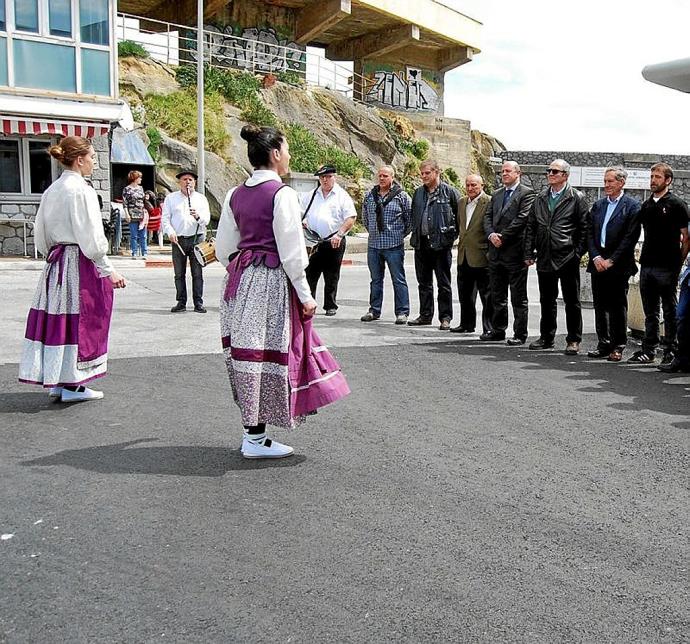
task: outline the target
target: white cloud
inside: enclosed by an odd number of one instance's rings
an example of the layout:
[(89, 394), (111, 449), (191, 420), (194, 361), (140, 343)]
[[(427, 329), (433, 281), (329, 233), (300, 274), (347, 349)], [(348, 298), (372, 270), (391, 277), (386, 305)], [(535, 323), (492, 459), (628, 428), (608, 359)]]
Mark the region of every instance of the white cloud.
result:
[(472, 62), (446, 74), (445, 96), (446, 116), (470, 119), (473, 127), (493, 134), (511, 149), (529, 149), (649, 152), (672, 154), (689, 154), (687, 115), (690, 109), (690, 96), (649, 83), (642, 78), (641, 71), (645, 65), (690, 56), (687, 32), (690, 21), (690, 3), (683, 0), (658, 0), (654, 2), (609, 3), (593, 0), (565, 3), (543, 0), (511, 4), (497, 0), (443, 0), (447, 4), (484, 22), (482, 50)]

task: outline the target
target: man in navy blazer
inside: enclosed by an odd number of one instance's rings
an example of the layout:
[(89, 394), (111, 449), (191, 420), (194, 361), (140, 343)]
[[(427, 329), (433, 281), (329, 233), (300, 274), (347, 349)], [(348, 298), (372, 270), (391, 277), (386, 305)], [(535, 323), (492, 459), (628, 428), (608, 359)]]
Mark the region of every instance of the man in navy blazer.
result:
[(606, 167), (604, 178), (604, 191), (607, 196), (595, 202), (591, 209), (588, 224), (588, 247), (590, 260), (587, 269), (591, 276), (595, 316), (595, 326), (599, 344), (596, 349), (588, 352), (590, 358), (606, 358), (610, 361), (619, 362), (627, 343), (627, 299), (629, 278), (638, 271), (634, 257), (635, 246), (640, 236), (641, 225), (640, 216), (640, 202), (623, 193), (627, 177), (626, 169), (618, 166)]

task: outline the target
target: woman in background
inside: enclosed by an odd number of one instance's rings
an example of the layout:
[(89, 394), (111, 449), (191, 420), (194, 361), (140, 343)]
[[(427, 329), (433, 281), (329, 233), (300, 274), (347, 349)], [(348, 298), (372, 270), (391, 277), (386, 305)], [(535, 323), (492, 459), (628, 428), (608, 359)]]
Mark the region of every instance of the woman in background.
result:
[(318, 409), (347, 395), (349, 389), (337, 363), (312, 329), (312, 318), (317, 307), (304, 274), (308, 262), (301, 222), (301, 212), (297, 196), (293, 189), (283, 184), (280, 177), (288, 172), (290, 156), (288, 144), (283, 134), (276, 129), (246, 125), (240, 134), (247, 142), (249, 160), (255, 170), (250, 178), (242, 185), (229, 191), (224, 202), (216, 239), (216, 256), (227, 268), (220, 306), (221, 333), (224, 353), (234, 400), (240, 408), (244, 430), (241, 452), (245, 458), (279, 458), (293, 455), (293, 448), (270, 439), (266, 434), (266, 424), (291, 428)]
[(144, 205), (144, 192), (141, 185), (142, 179), (142, 172), (135, 170), (129, 172), (128, 177), (128, 184), (123, 190), (122, 196), (126, 215), (130, 228), (130, 246), (132, 253), (132, 258), (135, 259), (139, 249), (142, 258), (146, 258), (147, 252), (147, 234), (148, 212)]
[(108, 242), (105, 236), (96, 191), (84, 181), (93, 170), (96, 153), (88, 141), (81, 137), (69, 136), (50, 148), (48, 152), (64, 166), (61, 176), (43, 193), (35, 222), (35, 243), (37, 249), (47, 260), (39, 281), (28, 317), (19, 373), (19, 381), (50, 387), (50, 396), (66, 402), (77, 402), (102, 398), (104, 393), (86, 388), (84, 384), (106, 374), (108, 336), (112, 310), (113, 288), (125, 287), (125, 279), (115, 271), (107, 255)]

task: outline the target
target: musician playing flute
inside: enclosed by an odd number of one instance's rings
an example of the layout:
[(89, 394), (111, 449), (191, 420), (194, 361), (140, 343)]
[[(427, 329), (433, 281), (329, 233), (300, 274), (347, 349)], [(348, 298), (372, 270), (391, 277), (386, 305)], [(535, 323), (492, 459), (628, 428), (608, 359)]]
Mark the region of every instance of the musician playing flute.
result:
[(195, 187), (198, 176), (194, 171), (185, 168), (176, 175), (180, 189), (168, 195), (164, 202), (162, 216), (163, 231), (168, 237), (172, 245), (172, 256), (175, 278), (176, 296), (177, 304), (170, 309), (174, 313), (186, 311), (187, 298), (186, 275), (187, 259), (189, 261), (192, 278), (192, 291), (194, 311), (198, 313), (207, 313), (203, 303), (203, 270), (194, 254), (194, 246), (206, 239), (206, 227), (210, 221), (210, 211), (208, 202), (205, 196), (195, 191)]

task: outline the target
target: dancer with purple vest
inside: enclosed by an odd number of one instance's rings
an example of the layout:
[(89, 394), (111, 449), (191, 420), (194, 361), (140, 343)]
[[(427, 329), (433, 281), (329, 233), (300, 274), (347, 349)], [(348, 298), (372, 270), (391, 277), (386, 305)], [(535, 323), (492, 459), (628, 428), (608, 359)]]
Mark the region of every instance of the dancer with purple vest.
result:
[(84, 180), (94, 169), (96, 154), (89, 141), (81, 137), (68, 136), (47, 151), (65, 167), (63, 173), (43, 194), (35, 222), (35, 242), (37, 250), (46, 257), (46, 263), (40, 278), (28, 316), (19, 373), (20, 381), (49, 388), (49, 395), (65, 402), (77, 402), (102, 398), (104, 393), (86, 388), (84, 384), (106, 374), (108, 338), (113, 298), (113, 288), (125, 287), (125, 279), (115, 271), (107, 255), (108, 242), (105, 236), (96, 191)]
[(244, 458), (279, 458), (293, 455), (293, 448), (267, 438), (266, 423), (290, 429), (318, 409), (347, 395), (349, 388), (339, 366), (313, 330), (311, 321), (317, 307), (304, 274), (308, 261), (301, 224), (301, 212), (297, 196), (293, 189), (282, 184), (280, 177), (288, 172), (290, 156), (288, 144), (283, 134), (276, 129), (246, 125), (240, 135), (248, 142), (248, 156), (255, 173), (243, 184), (231, 190), (225, 199), (216, 238), (216, 256), (227, 268), (220, 304), (220, 320), (223, 349), (234, 399), (241, 411), (244, 432), (241, 451)]

